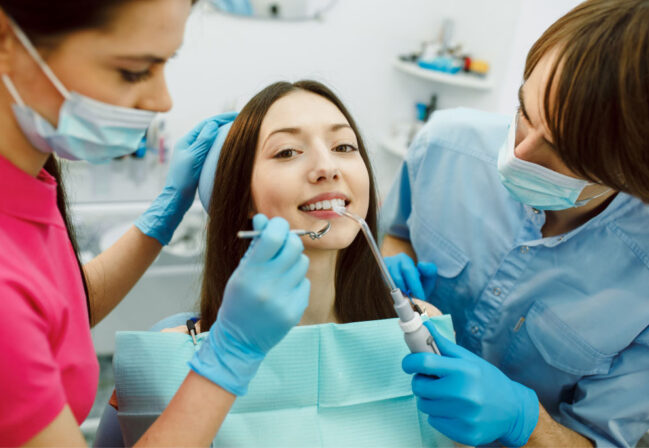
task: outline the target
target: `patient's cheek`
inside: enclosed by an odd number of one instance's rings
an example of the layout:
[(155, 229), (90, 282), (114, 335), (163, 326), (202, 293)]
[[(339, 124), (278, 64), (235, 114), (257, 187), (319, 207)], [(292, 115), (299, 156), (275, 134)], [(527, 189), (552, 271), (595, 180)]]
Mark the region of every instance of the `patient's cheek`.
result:
[(289, 184), (290, 177), (284, 176), (280, 176), (268, 170), (268, 172), (263, 172), (263, 166), (259, 168), (261, 173), (255, 173), (251, 185), (255, 213), (262, 213), (269, 217), (282, 216), (286, 218), (287, 208), (293, 208), (294, 204), (288, 199), (287, 191), (292, 191), (294, 188)]

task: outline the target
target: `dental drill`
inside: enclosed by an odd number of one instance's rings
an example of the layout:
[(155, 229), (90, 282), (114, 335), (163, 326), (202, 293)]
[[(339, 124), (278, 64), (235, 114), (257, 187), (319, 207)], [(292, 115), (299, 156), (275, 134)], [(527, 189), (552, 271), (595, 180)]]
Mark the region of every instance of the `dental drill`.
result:
[(348, 211), (343, 207), (333, 207), (333, 211), (358, 223), (379, 266), (382, 275), (386, 284), (390, 290), (390, 294), (394, 303), (394, 308), (399, 318), (399, 324), (404, 333), (404, 338), (409, 348), (412, 353), (425, 352), (430, 352), (440, 355), (439, 350), (432, 336), (429, 331), (424, 325), (420, 314), (415, 312), (412, 308), (411, 303), (396, 286), (388, 271), (377, 244), (365, 220), (362, 218)]

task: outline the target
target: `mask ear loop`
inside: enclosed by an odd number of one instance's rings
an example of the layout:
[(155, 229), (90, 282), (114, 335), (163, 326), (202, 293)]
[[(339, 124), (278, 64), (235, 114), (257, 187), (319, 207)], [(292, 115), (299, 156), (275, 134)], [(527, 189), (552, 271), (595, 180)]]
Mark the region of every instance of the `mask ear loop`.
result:
[[(587, 204), (591, 201), (595, 199), (599, 198), (610, 192), (613, 188), (609, 188), (595, 195), (575, 202), (575, 207), (581, 207)], [(590, 183), (590, 184), (584, 187), (585, 188), (589, 186), (590, 185), (597, 185), (594, 183)]]
[(5, 86), (16, 103), (19, 107), (24, 107), (24, 103), (22, 99), (10, 78), (6, 74), (2, 74), (2, 80)]
[[(8, 21), (14, 33), (25, 49), (29, 54), (37, 63), (54, 86), (62, 95), (65, 99), (69, 99), (69, 92), (52, 71), (42, 58), (41, 56), (21, 29), (10, 17)], [(17, 93), (14, 86), (14, 91)], [(5, 80), (5, 85), (7, 84)]]

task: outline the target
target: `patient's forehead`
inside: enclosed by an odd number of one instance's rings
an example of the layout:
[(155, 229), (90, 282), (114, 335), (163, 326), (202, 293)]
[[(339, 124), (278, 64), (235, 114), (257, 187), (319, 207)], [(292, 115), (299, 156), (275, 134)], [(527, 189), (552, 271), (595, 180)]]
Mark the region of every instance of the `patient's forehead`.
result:
[(299, 128), (306, 132), (318, 132), (329, 129), (332, 125), (342, 123), (349, 124), (342, 112), (331, 102), (322, 96), (303, 90), (299, 90), (290, 93), (276, 101), (269, 109), (262, 123), (259, 136), (260, 142), (264, 141), (269, 134), (275, 130), (286, 128)]

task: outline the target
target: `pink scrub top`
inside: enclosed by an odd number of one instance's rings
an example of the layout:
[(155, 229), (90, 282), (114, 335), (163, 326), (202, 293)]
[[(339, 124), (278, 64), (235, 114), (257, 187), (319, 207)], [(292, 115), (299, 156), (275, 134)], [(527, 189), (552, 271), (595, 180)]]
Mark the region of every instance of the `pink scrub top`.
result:
[(91, 338), (86, 300), (80, 270), (62, 218), (57, 207), (56, 181), (43, 169), (35, 179), (0, 156), (0, 423), (0, 446), (20, 445), (30, 440), (55, 419), (67, 403), (79, 424), (86, 418), (92, 406), (97, 389), (99, 369)]

